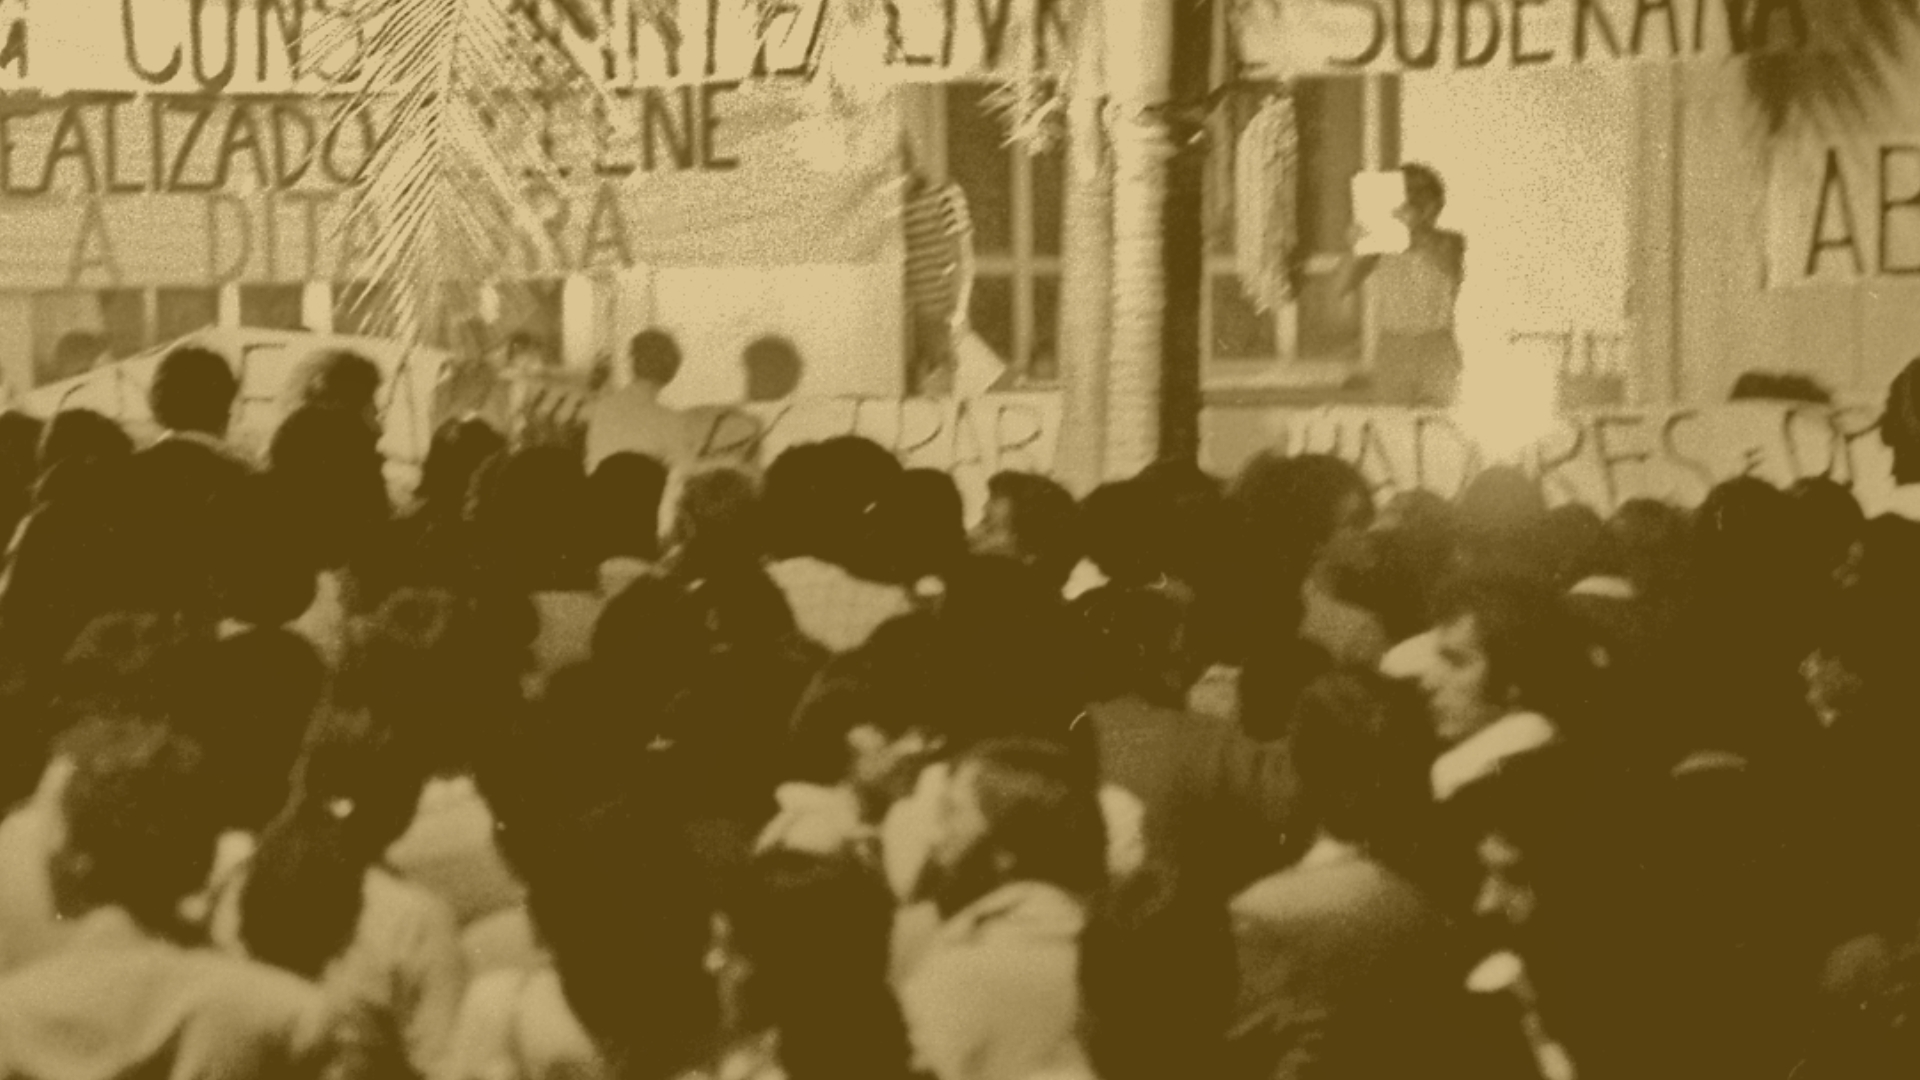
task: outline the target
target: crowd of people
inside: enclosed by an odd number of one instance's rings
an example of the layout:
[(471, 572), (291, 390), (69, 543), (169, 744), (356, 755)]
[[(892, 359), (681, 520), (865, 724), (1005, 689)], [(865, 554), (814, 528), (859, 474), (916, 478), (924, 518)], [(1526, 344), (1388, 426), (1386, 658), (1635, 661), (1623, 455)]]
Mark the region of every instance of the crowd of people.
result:
[[(242, 461), (223, 441), (237, 388), (227, 357), (182, 346), (158, 364), (149, 401), (163, 435), (144, 448), (102, 415), (0, 416), (0, 527), (12, 536), (0, 603), (0, 1074), (44, 1080), (108, 1077), (420, 1077), (429, 1080), (1067, 1080), (1696, 1077), (1861, 1080), (1920, 1075), (1910, 1022), (1920, 944), (1920, 787), (1910, 620), (1920, 609), (1920, 486), (1920, 361), (1893, 385), (1881, 434), (1895, 454), (1896, 512), (1870, 520), (1842, 485), (1727, 480), (1693, 510), (1636, 499), (1610, 513), (1549, 503), (1525, 473), (1492, 467), (1454, 497), (1378, 493), (1338, 458), (1260, 456), (1229, 483), (1172, 460), (1078, 498), (1044, 476), (1003, 472), (971, 532), (954, 481), (852, 436), (792, 448), (754, 466), (685, 469), (629, 449), (515, 444), (482, 418), (450, 418), (436, 433), (415, 490), (395, 506), (376, 450), (379, 368), (352, 353), (314, 359), (263, 461)], [(636, 349), (637, 378), (661, 381), (657, 333)]]

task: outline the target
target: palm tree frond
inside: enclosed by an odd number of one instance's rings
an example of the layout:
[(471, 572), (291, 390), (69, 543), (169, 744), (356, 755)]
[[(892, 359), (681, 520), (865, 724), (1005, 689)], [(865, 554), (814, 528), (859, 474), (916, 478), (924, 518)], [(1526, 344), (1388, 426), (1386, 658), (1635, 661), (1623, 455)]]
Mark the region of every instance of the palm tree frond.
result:
[(1777, 135), (1805, 125), (1820, 130), (1852, 127), (1871, 119), (1897, 88), (1895, 82), (1913, 59), (1920, 40), (1920, 0), (1800, 0), (1810, 34), (1809, 47), (1760, 51), (1746, 58), (1745, 78), (1748, 94), (1758, 108), (1770, 134)]

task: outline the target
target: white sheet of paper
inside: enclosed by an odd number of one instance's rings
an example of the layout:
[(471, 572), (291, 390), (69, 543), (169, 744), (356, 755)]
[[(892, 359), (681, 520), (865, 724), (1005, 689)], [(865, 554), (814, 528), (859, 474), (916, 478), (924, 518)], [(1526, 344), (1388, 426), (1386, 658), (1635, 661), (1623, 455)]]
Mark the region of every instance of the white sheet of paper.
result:
[(1398, 216), (1407, 201), (1405, 178), (1399, 170), (1357, 172), (1351, 182), (1353, 217), (1360, 230), (1354, 248), (1355, 254), (1374, 255), (1404, 252), (1411, 242), (1405, 223)]

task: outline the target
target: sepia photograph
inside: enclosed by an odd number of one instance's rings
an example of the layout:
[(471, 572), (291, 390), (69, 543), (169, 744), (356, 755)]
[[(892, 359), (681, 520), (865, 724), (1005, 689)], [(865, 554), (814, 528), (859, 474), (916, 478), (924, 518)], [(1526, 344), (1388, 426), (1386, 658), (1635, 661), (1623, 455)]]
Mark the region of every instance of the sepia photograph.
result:
[(1920, 1077), (1920, 0), (0, 0), (0, 1080), (1915, 1080)]

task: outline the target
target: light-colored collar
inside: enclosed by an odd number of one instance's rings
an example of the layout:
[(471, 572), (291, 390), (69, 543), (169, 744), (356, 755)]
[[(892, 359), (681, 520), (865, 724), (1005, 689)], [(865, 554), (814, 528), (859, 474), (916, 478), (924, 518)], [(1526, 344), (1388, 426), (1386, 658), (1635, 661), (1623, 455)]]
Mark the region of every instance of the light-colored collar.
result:
[(1438, 757), (1431, 768), (1432, 790), (1437, 801), (1445, 802), (1466, 787), (1496, 773), (1506, 761), (1549, 745), (1558, 739), (1557, 728), (1543, 716), (1529, 711), (1509, 714), (1476, 732)]
[(1625, 578), (1614, 576), (1594, 576), (1581, 580), (1569, 590), (1569, 595), (1598, 598), (1619, 601), (1630, 601), (1637, 598), (1637, 590), (1632, 582)]
[(1085, 911), (1079, 900), (1055, 885), (1032, 881), (1017, 881), (1003, 885), (965, 907), (943, 923), (938, 936), (945, 941), (971, 940), (995, 929), (1008, 931), (1028, 940), (1076, 937), (1085, 925)]
[(222, 439), (204, 432), (184, 430), (167, 429), (155, 441), (155, 445), (173, 441), (185, 442), (201, 446), (225, 455), (232, 455), (232, 448)]
[(1363, 857), (1364, 853), (1359, 846), (1323, 833), (1301, 858), (1296, 866), (1301, 869), (1313, 869), (1350, 862)]

